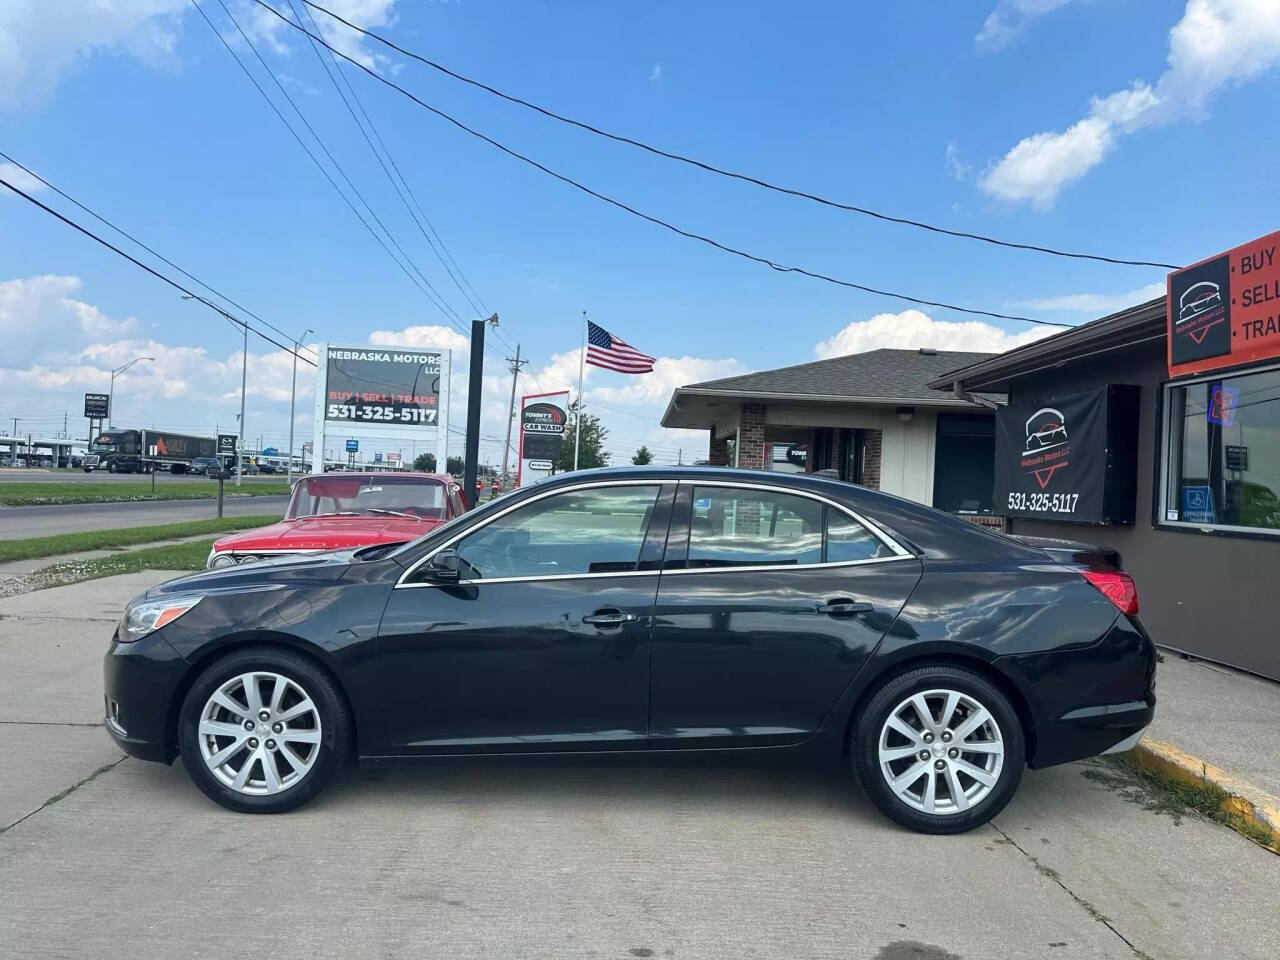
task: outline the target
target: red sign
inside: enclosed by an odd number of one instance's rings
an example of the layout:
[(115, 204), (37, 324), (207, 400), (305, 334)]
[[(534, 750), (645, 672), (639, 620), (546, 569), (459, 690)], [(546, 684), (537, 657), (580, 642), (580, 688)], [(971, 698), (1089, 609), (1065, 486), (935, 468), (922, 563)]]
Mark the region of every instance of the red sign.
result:
[(1168, 371), (1172, 377), (1238, 366), (1280, 356), (1280, 231), (1169, 274), (1167, 284)]

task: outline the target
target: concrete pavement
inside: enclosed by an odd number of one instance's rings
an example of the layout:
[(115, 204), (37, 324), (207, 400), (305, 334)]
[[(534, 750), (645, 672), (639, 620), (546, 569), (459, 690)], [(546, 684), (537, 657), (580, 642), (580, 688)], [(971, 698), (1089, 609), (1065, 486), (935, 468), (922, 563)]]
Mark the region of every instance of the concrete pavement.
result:
[[(11, 507), (0, 506), (0, 529), (6, 537), (15, 539), (66, 533), (179, 522), (216, 517), (216, 500), (188, 500), (183, 501), (135, 501), (115, 503), (76, 504)], [(288, 496), (228, 497), (224, 501), (224, 516), (283, 515), (288, 502)]]
[(128, 597), (165, 575), (146, 573), (0, 599), (0, 940), (0, 958), (101, 956), (125, 949), (130, 958), (222, 957), (231, 952), (280, 957), (600, 957), (923, 958), (1270, 958), (1280, 955), (1280, 925), (1273, 917), (1278, 858), (1217, 824), (1158, 816), (1082, 775), (1080, 764), (1027, 774), (1015, 800), (993, 825), (960, 837), (925, 837), (894, 828), (839, 774), (646, 764), (535, 763), (349, 772), (308, 808), (280, 817), (243, 817), (214, 806), (190, 784), (182, 770), (125, 759), (94, 726), (101, 712), (100, 661), (112, 624)]

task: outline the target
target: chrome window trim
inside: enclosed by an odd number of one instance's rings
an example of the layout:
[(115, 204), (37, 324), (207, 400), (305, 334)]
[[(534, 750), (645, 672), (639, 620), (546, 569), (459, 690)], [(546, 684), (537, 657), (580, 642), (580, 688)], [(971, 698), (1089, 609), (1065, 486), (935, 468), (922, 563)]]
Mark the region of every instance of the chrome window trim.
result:
[[(448, 586), (627, 577), (642, 577), (667, 575), (716, 574), (738, 572), (783, 571), (850, 567), (876, 564), (916, 558), (881, 528), (858, 513), (829, 498), (810, 491), (792, 490), (775, 484), (729, 480), (698, 480), (676, 477), (600, 480), (555, 488), (510, 505), (477, 525), (453, 536), (411, 565), (398, 579), (393, 589)], [(461, 539), (519, 508), (557, 494), (597, 488), (627, 486), (662, 486), (671, 484), (698, 485), (760, 490), (804, 497), (831, 506), (863, 526), (892, 551), (892, 556), (849, 561), (786, 565), (760, 565), (692, 568), (676, 570), (658, 570), (536, 575), (521, 577), (484, 578), (459, 580), (452, 583), (422, 582), (406, 582), (420, 566)]]

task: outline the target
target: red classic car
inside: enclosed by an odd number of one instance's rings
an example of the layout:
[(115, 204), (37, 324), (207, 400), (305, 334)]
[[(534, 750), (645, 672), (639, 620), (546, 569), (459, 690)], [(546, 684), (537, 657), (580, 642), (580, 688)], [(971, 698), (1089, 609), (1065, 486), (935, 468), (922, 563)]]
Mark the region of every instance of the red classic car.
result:
[(271, 525), (225, 536), (215, 541), (206, 565), (211, 569), (286, 554), (321, 552), (378, 544), (411, 541), (466, 511), (459, 485), (448, 475), (416, 473), (343, 473), (304, 477), (295, 482), (284, 520)]

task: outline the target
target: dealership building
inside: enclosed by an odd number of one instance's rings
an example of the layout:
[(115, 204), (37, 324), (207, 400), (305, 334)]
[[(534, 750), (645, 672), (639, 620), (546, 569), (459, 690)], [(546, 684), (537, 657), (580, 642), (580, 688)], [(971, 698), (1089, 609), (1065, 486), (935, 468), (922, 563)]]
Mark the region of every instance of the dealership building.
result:
[(674, 390), (662, 419), (663, 426), (707, 430), (709, 441), (706, 463), (787, 472), (830, 471), (840, 479), (876, 488), (997, 526), (1002, 522), (993, 512), (992, 495), (994, 451), (993, 408), (1002, 394), (977, 394), (962, 398), (930, 388), (929, 383), (949, 370), (992, 359), (993, 354), (924, 350), (884, 349), (683, 386)]
[(952, 396), (1005, 393), (1009, 403), (997, 413), (994, 510), (1007, 516), (1011, 533), (1080, 539), (1114, 548), (1138, 584), (1142, 619), (1156, 642), (1192, 655), (1280, 679), (1280, 389), (1280, 232), (1171, 274), (1166, 296), (999, 355), (966, 364), (931, 381), (931, 386)]

